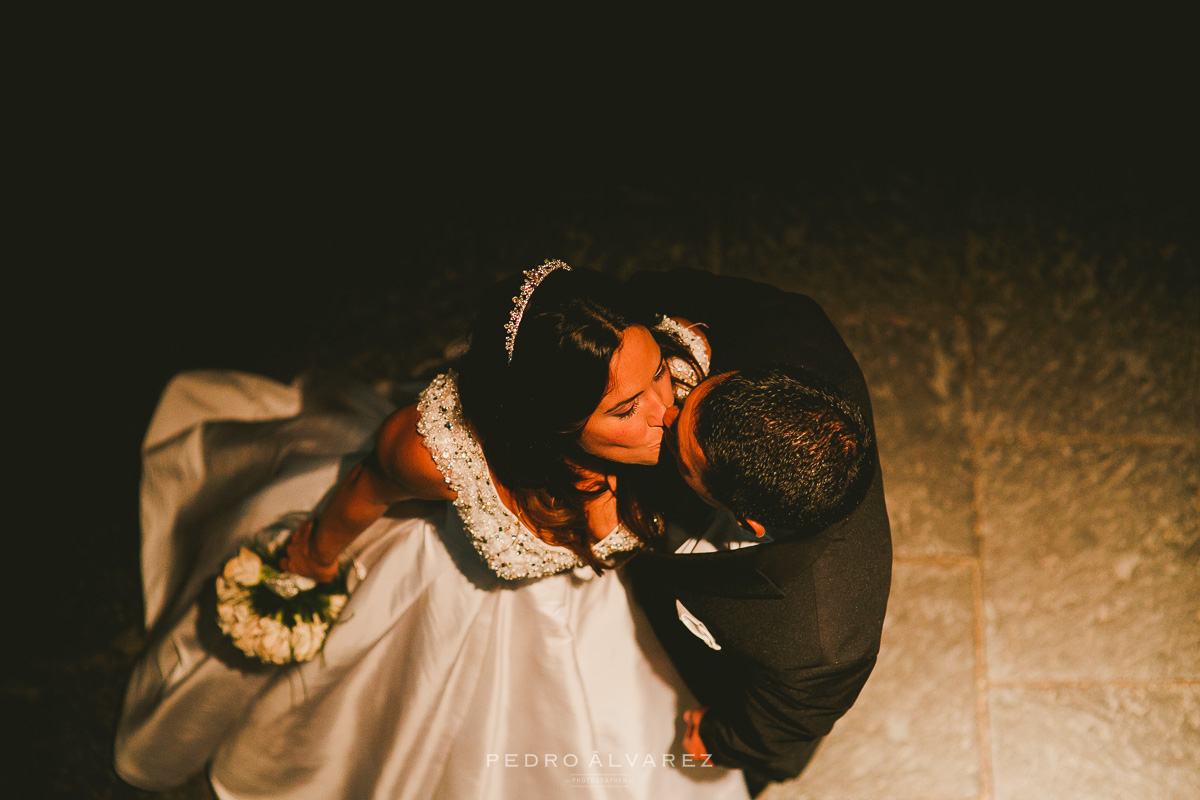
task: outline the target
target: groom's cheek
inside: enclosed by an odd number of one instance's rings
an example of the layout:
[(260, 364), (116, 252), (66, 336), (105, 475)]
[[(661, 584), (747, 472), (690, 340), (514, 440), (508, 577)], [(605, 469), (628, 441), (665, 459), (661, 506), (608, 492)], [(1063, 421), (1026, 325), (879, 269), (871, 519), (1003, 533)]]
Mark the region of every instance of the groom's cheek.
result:
[(666, 408), (664, 412), (663, 423), (665, 427), (672, 431), (673, 431), (681, 410), (677, 405), (672, 404)]

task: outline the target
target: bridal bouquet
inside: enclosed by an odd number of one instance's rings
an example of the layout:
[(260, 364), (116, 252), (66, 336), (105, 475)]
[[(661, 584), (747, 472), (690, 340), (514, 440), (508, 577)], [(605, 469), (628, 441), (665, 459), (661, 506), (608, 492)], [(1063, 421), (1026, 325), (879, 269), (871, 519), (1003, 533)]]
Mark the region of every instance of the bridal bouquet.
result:
[(240, 549), (239, 553), (225, 564), (223, 571), (216, 579), (218, 626), (246, 656), (268, 663), (280, 664), (309, 661), (321, 651), (332, 625), (336, 622), (348, 600), (348, 577), (360, 578), (358, 565), (349, 560), (344, 563), (338, 577), (328, 583), (319, 583), (307, 577), (281, 570), (279, 566), (289, 532), (268, 545), (254, 544)]

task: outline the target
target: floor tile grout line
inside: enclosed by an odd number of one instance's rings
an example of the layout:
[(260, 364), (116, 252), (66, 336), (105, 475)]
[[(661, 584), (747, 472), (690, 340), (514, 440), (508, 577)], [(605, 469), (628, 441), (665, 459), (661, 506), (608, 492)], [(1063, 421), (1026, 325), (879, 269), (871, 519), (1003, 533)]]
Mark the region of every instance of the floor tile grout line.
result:
[(1183, 679), (1097, 679), (1032, 681), (1012, 680), (997, 680), (990, 683), (991, 688), (1015, 688), (1037, 690), (1109, 688), (1185, 689), (1200, 688), (1200, 679)]
[(1122, 434), (1118, 435), (1100, 434), (1058, 434), (1039, 432), (1016, 432), (1010, 435), (992, 434), (968, 434), (981, 446), (1016, 443), (1026, 445), (1100, 445), (1107, 444), (1123, 446), (1137, 445), (1160, 446), (1192, 446), (1195, 440), (1188, 436), (1165, 434)]
[(971, 556), (952, 554), (944, 555), (898, 555), (893, 557), (893, 564), (907, 566), (961, 567), (976, 564), (980, 559), (976, 556)]

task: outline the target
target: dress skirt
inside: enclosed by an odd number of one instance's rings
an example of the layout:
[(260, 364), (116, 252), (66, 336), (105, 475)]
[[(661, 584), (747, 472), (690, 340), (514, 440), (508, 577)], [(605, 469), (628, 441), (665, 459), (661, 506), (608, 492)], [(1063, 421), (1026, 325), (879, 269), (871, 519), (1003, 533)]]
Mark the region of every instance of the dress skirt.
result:
[(382, 518), (356, 540), (350, 551), (366, 571), (317, 659), (298, 665), (260, 665), (243, 657), (216, 631), (213, 579), (239, 546), (290, 513), (312, 510), (371, 445), (377, 428), (393, 407), (368, 391), (322, 394), (237, 372), (181, 374), (167, 388), (146, 437), (142, 491), (143, 573), (149, 642), (132, 675), (116, 740), (116, 764), (122, 778), (147, 790), (174, 787), (205, 771), (221, 798), (684, 798), (746, 798), (741, 774), (683, 758), (681, 712), (695, 705), (649, 628), (619, 570), (599, 576), (581, 569), (521, 582), (501, 581), (483, 565), (451, 503), (427, 506), (423, 516)]

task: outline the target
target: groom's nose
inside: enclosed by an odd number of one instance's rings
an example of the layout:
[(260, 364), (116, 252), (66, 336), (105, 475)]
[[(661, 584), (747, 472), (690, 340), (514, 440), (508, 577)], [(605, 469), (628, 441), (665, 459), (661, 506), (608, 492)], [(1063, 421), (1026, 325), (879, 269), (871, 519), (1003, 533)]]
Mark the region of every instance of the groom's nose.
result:
[(664, 427), (673, 429), (680, 413), (678, 406), (672, 405), (665, 409), (663, 419), (663, 425)]

